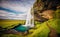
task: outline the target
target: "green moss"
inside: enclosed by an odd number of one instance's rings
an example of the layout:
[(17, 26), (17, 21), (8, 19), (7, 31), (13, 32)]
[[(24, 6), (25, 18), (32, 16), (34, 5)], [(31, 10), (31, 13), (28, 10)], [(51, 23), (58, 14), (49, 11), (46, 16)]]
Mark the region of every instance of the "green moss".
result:
[(23, 37), (21, 35), (9, 34), (5, 34), (1, 37)]

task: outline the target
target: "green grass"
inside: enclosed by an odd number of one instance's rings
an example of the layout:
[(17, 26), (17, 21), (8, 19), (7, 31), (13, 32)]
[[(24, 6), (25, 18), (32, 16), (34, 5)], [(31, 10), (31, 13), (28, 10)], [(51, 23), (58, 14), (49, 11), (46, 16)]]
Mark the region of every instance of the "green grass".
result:
[(9, 34), (5, 34), (1, 37), (23, 37), (21, 35)]
[(25, 20), (7, 20), (9, 19), (4, 20), (0, 19), (0, 26), (4, 28), (9, 27), (13, 25), (15, 26), (19, 24), (24, 24), (25, 22)]
[[(9, 36), (22, 37), (48, 37), (48, 34), (50, 31), (46, 24), (46, 22), (42, 23), (42, 24), (39, 22), (35, 21), (35, 26), (36, 24), (35, 28), (37, 29), (30, 29), (29, 32), (33, 32), (25, 36), (18, 35), (10, 34), (12, 35), (8, 34), (8, 36)], [(57, 32), (60, 33), (60, 19), (52, 19), (48, 21), (47, 21), (52, 28), (56, 29)], [(15, 20), (13, 24), (17, 24), (19, 23), (15, 23)], [(3, 35), (6, 36), (7, 36), (7, 34)], [(19, 20), (18, 22), (20, 23)], [(7, 24), (8, 25), (9, 25), (9, 23)], [(3, 21), (2, 20), (2, 22), (3, 22)], [(6, 23), (7, 23), (7, 22), (6, 21)], [(22, 24), (23, 24), (23, 23), (22, 22)], [(4, 25), (4, 24), (3, 23), (3, 25)], [(5, 25), (6, 25), (6, 24), (5, 24)]]
[[(32, 34), (31, 34), (27, 36), (34, 37), (48, 37), (48, 34), (50, 31), (46, 24), (46, 22), (45, 22), (41, 24), (36, 24), (41, 26), (36, 27), (38, 28), (34, 30)], [(60, 20), (60, 19), (52, 19), (48, 21), (47, 21), (50, 26), (55, 29), (56, 29), (57, 32), (60, 33), (60, 22), (59, 24)]]

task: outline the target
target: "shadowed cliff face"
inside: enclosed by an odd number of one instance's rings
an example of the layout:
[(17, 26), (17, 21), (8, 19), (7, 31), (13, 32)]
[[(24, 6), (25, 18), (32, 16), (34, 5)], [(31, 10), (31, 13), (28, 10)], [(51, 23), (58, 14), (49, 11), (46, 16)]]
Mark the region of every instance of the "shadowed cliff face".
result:
[(35, 21), (43, 22), (49, 20), (46, 18), (42, 17), (42, 12), (44, 7), (44, 3), (40, 0), (37, 0), (34, 4), (32, 9), (34, 14), (34, 17)]
[[(52, 18), (54, 16), (52, 15), (55, 9), (56, 11), (57, 7), (58, 5), (59, 7), (59, 0), (36, 0), (36, 1), (33, 6), (32, 10), (33, 10), (35, 20), (39, 21), (43, 20), (44, 21), (48, 21), (46, 20)], [(46, 11), (47, 9), (47, 13)], [(55, 2), (56, 2), (56, 3), (55, 4)], [(46, 14), (47, 14), (47, 15), (46, 16)], [(49, 18), (49, 17), (50, 17), (51, 18)], [(42, 18), (43, 18), (43, 19), (42, 20)]]
[(34, 4), (32, 10), (33, 10), (34, 16), (35, 21), (43, 22), (47, 20), (49, 19), (44, 18), (41, 16), (41, 12), (43, 8), (44, 7), (43, 2), (42, 2), (39, 0), (37, 0)]

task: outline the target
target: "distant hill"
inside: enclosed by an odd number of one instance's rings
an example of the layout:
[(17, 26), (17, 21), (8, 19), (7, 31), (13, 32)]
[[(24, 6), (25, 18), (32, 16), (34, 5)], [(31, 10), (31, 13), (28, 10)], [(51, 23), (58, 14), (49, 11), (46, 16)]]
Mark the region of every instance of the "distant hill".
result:
[(25, 20), (14, 20), (4, 19), (0, 19), (0, 26), (3, 27), (3, 28), (13, 26), (11, 25), (15, 26), (19, 24), (23, 24), (21, 25), (25, 24)]

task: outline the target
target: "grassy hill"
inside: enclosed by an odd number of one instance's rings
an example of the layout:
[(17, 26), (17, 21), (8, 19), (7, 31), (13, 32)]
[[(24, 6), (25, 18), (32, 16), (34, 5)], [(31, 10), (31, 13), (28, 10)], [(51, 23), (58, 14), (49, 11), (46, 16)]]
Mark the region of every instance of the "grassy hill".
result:
[(24, 24), (25, 22), (25, 20), (14, 20), (4, 19), (0, 19), (0, 26), (4, 28), (7, 27), (14, 25), (15, 26), (19, 24)]

